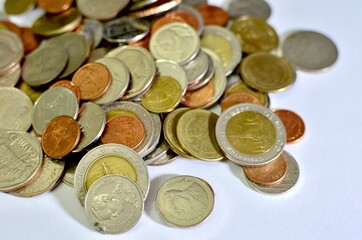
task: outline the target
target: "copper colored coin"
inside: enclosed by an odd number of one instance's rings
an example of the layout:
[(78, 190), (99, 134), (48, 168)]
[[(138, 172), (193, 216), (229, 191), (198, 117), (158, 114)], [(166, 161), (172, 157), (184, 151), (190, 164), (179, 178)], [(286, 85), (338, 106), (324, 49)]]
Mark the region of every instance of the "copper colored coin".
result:
[(110, 119), (106, 123), (105, 129), (101, 137), (101, 140), (103, 144), (109, 143), (113, 143), (122, 144), (133, 149), (135, 149), (143, 140), (145, 136), (145, 130), (142, 122), (138, 118), (131, 116), (119, 116)]
[(190, 13), (186, 12), (187, 11), (183, 11), (177, 10), (179, 11), (173, 11), (165, 15), (168, 17), (177, 17), (183, 19), (184, 22), (188, 24), (196, 30), (194, 31), (199, 31), (200, 25), (199, 27), (199, 23), (196, 17)]
[(37, 2), (38, 6), (45, 10), (45, 12), (50, 13), (60, 13), (68, 9), (72, 6), (73, 0), (55, 0), (57, 1), (51, 0), (37, 0)]
[(220, 7), (206, 4), (204, 4), (199, 6), (198, 5), (197, 9), (200, 13), (202, 16), (205, 25), (214, 25), (225, 26), (228, 21), (229, 15), (228, 17), (228, 13), (225, 10)]
[(167, 24), (175, 22), (179, 22), (188, 23), (183, 18), (179, 16), (170, 15), (166, 15), (156, 20), (153, 24), (151, 30), (151, 35), (153, 35), (158, 29)]
[(151, 34), (147, 34), (143, 39), (137, 41), (131, 42), (128, 44), (134, 46), (139, 46), (143, 47), (147, 49), (149, 49), (149, 44), (151, 36)]
[(22, 34), (20, 33), (22, 32), (20, 27), (19, 27), (11, 22), (5, 20), (1, 20), (3, 21), (0, 21), (0, 24), (4, 25), (9, 31), (13, 32), (20, 37), (21, 37)]
[(251, 94), (244, 92), (240, 92), (242, 93), (235, 93), (225, 98), (221, 101), (221, 108), (222, 112), (226, 110), (230, 107), (240, 103), (250, 103), (259, 104), (260, 106), (260, 102), (258, 98)]
[(210, 102), (213, 96), (214, 92), (214, 85), (213, 81), (209, 81), (206, 85), (196, 90), (186, 92), (181, 102), (183, 105), (192, 108), (198, 108), (203, 106)]
[(82, 101), (83, 100), (94, 100), (104, 95), (107, 91), (109, 87), (112, 80), (110, 73), (106, 66), (102, 64), (98, 63), (88, 63), (77, 70), (72, 79), (72, 82), (79, 88)]
[(275, 110), (274, 113), (280, 118), (283, 123), (286, 130), (287, 135), (287, 139), (286, 141), (287, 143), (291, 143), (299, 141), (304, 134), (305, 130), (305, 125), (301, 117), (292, 111), (280, 109), (281, 110)]
[(50, 88), (60, 86), (70, 89), (75, 95), (79, 103), (80, 99), (80, 91), (78, 87), (72, 82), (68, 80), (60, 80), (58, 81), (52, 85), (51, 84)]
[(262, 166), (255, 167), (251, 167), (245, 166), (243, 167), (245, 174), (249, 180), (255, 183), (262, 185), (271, 185), (277, 183), (282, 180), (286, 173), (287, 167), (287, 165), (283, 154), (282, 154), (275, 160), (269, 163)]
[(55, 159), (59, 159), (65, 156), (71, 152), (78, 145), (81, 135), (80, 128), (77, 122), (70, 116), (63, 115), (53, 119), (53, 120), (48, 123), (43, 133), (41, 141), (42, 147), (45, 154), (49, 157)]
[(24, 47), (24, 52), (27, 53), (28, 53), (37, 48), (40, 43), (40, 41), (36, 35), (34, 33), (31, 28), (26, 27), (22, 27), (24, 28), (21, 28), (21, 37)]

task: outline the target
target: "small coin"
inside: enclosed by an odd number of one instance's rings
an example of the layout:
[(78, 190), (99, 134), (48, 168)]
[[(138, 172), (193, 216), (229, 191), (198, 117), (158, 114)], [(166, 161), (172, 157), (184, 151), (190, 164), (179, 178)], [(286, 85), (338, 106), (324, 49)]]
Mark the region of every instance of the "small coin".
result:
[(100, 43), (101, 43), (103, 36), (104, 27), (102, 23), (100, 21), (93, 19), (84, 19), (81, 28), (81, 30), (87, 31), (91, 32), (93, 40), (93, 44), (92, 47), (93, 49), (97, 48)]
[(280, 118), (284, 125), (286, 130), (287, 138), (286, 143), (291, 143), (296, 142), (300, 140), (304, 134), (305, 130), (305, 126), (304, 122), (301, 117), (294, 112), (289, 110), (278, 109), (273, 112)]
[(169, 145), (165, 139), (162, 139), (162, 141), (160, 141), (154, 150), (149, 154), (143, 158), (143, 159), (147, 165), (149, 165), (155, 162), (156, 162), (162, 158), (167, 155), (167, 151), (170, 149), (169, 146)]
[(0, 87), (14, 87), (17, 83), (21, 75), (21, 68), (20, 64), (18, 64), (9, 69), (8, 72), (2, 75), (0, 75)]
[(178, 158), (178, 155), (175, 153), (170, 149), (166, 152), (166, 155), (150, 164), (148, 165), (151, 166), (162, 166), (170, 163), (174, 161)]
[(73, 0), (59, 0), (55, 1), (49, 0), (37, 0), (37, 2), (38, 6), (42, 8), (45, 12), (53, 14), (59, 13), (63, 12), (68, 9), (72, 6)]
[(4, 6), (4, 8), (7, 14), (16, 15), (24, 14), (25, 13), (31, 10), (35, 7), (36, 3), (36, 0), (6, 0)]
[(239, 93), (235, 93), (223, 99), (220, 104), (221, 106), (222, 112), (235, 105), (241, 103), (249, 103), (260, 104), (260, 103), (259, 99), (255, 96), (249, 93), (245, 92), (241, 92)]
[(50, 88), (59, 86), (64, 87), (69, 89), (73, 92), (76, 97), (79, 103), (80, 99), (80, 91), (78, 87), (72, 82), (67, 80), (60, 80), (56, 82), (49, 87)]
[(95, 182), (89, 190), (86, 197), (85, 204), (85, 208), (88, 219), (91, 224), (97, 231), (108, 234), (117, 234), (125, 232), (129, 230), (135, 226), (141, 217), (143, 211), (144, 205), (141, 192), (138, 186), (130, 180), (125, 177), (118, 175), (110, 175), (101, 178)]
[(23, 43), (22, 42), (20, 38), (14, 33), (7, 30), (1, 29), (0, 30), (0, 59), (2, 59), (0, 62), (0, 74), (4, 74), (8, 72), (8, 70), (19, 63), (23, 57), (24, 51)]
[(100, 47), (102, 48), (97, 48), (92, 51), (90, 56), (88, 60), (89, 63), (94, 62), (95, 62), (100, 59), (106, 56), (106, 54), (111, 50), (108, 48)]
[(187, 75), (183, 67), (182, 67), (178, 64), (172, 61), (168, 60), (161, 59), (156, 61), (157, 71), (158, 69), (158, 74), (161, 76), (168, 76), (173, 78), (177, 80), (179, 83), (181, 87), (182, 91), (182, 95), (184, 95), (187, 89)]
[(177, 176), (165, 182), (158, 191), (156, 198), (156, 206), (159, 214), (169, 225), (179, 227), (190, 227), (198, 224), (204, 221), (212, 212), (214, 205), (214, 193), (212, 188), (205, 180), (191, 176)]
[(129, 2), (129, 0), (106, 0), (102, 1), (94, 0), (76, 0), (78, 10), (85, 16), (89, 18), (101, 20), (108, 20), (114, 18), (120, 11), (126, 7)]
[(228, 21), (229, 17), (227, 12), (222, 8), (218, 6), (217, 6), (205, 4), (197, 6), (197, 9), (201, 14), (203, 18), (203, 21), (205, 25), (212, 25), (225, 26)]
[(271, 8), (270, 6), (266, 1), (262, 0), (238, 0), (236, 1), (232, 1), (229, 6), (228, 9), (229, 16), (232, 18), (238, 18), (242, 16), (253, 16), (261, 19), (266, 21), (269, 18), (271, 14)]
[(7, 20), (0, 20), (0, 24), (3, 26), (2, 29), (7, 30), (8, 30), (14, 33), (19, 37), (21, 37), (21, 28), (15, 24)]
[(202, 80), (206, 78), (208, 71), (210, 71), (210, 59), (206, 53), (203, 51), (201, 49), (194, 59), (190, 61), (186, 64), (182, 66), (186, 73), (189, 86), (193, 86), (198, 85)]
[(149, 8), (138, 10), (140, 11), (135, 11), (128, 13), (128, 16), (139, 18), (143, 18), (161, 14), (171, 10), (175, 8), (179, 5), (181, 4), (182, 0), (170, 0), (164, 1), (158, 1)]
[(215, 91), (214, 87), (214, 83), (213, 81), (209, 81), (206, 85), (198, 89), (194, 90), (187, 91), (182, 99), (182, 104), (187, 107), (192, 108), (199, 108), (204, 106), (209, 102), (210, 102), (214, 95), (214, 91)]

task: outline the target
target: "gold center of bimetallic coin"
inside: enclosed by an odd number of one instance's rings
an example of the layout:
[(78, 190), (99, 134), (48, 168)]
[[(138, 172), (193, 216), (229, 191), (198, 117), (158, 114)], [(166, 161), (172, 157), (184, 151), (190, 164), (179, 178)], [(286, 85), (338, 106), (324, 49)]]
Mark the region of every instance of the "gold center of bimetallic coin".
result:
[(253, 155), (257, 155), (266, 153), (273, 145), (276, 140), (276, 132), (274, 127), (270, 120), (269, 121), (266, 117), (259, 113), (250, 111), (246, 111), (237, 114), (230, 119), (226, 127), (226, 135), (228, 140), (233, 147), (237, 150), (244, 154)]

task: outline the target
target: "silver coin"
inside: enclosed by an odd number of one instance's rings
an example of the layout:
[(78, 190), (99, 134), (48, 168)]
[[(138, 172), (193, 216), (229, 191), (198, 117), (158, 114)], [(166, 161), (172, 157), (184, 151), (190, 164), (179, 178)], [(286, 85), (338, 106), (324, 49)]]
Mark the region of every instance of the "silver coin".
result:
[(200, 42), (199, 37), (195, 30), (189, 25), (184, 23), (175, 22), (173, 23), (167, 24), (158, 29), (151, 37), (149, 46), (152, 54), (156, 59), (163, 59), (172, 60), (181, 65), (185, 64), (195, 58), (200, 48)]
[(102, 48), (97, 48), (92, 51), (90, 56), (88, 62), (95, 62), (100, 59), (106, 56), (106, 54), (111, 50), (108, 48), (100, 47)]
[(148, 6), (152, 4), (157, 2), (159, 0), (139, 0), (137, 1), (133, 1), (133, 2), (128, 9), (130, 11), (134, 11), (139, 10)]
[(143, 158), (143, 159), (147, 165), (151, 164), (154, 162), (155, 162), (166, 155), (167, 150), (169, 149), (169, 145), (166, 141), (166, 140), (162, 138), (162, 140), (158, 142), (158, 143), (154, 149), (154, 150), (144, 157)]
[(152, 163), (148, 164), (150, 166), (162, 166), (170, 163), (174, 161), (178, 158), (178, 155), (175, 153), (170, 149), (168, 149), (165, 156), (162, 157), (156, 160)]
[(24, 49), (22, 41), (16, 34), (10, 31), (4, 29), (0, 29), (0, 60), (1, 58), (0, 65), (0, 74), (4, 74), (5, 73), (14, 66), (20, 62), (24, 54)]
[(92, 48), (94, 49), (98, 47), (98, 46), (101, 42), (103, 37), (103, 33), (104, 29), (103, 25), (100, 21), (93, 19), (84, 19), (83, 22), (82, 29), (86, 29), (90, 31), (92, 33), (93, 37), (93, 43)]
[(177, 63), (170, 60), (165, 60), (161, 59), (156, 61), (156, 65), (158, 70), (159, 75), (164, 76), (168, 76), (173, 78), (177, 80), (180, 84), (182, 91), (182, 95), (184, 95), (187, 89), (188, 82), (187, 79), (187, 74), (184, 69), (183, 67), (182, 67), (178, 64)]
[(195, 7), (196, 7), (203, 4), (207, 4), (209, 2), (206, 0), (183, 0), (182, 3), (188, 5)]
[(98, 105), (94, 103), (90, 102), (86, 102), (81, 105), (80, 111), (79, 109), (78, 123), (81, 129), (81, 137), (78, 146), (72, 152), (78, 152), (83, 150), (99, 139), (105, 127), (106, 119), (105, 113), (102, 108)]
[(161, 136), (162, 126), (161, 118), (160, 118), (159, 114), (151, 113), (150, 111), (150, 115), (151, 115), (155, 131), (154, 129), (154, 131), (151, 143), (147, 150), (145, 151), (143, 155), (145, 156), (151, 153), (156, 147), (159, 142)]
[(153, 141), (154, 136), (156, 130), (155, 129), (154, 122), (150, 113), (141, 105), (133, 102), (123, 101), (119, 101), (106, 105), (104, 105), (103, 108), (104, 112), (106, 113), (112, 110), (123, 110), (131, 112), (137, 115), (141, 121), (144, 127), (145, 131), (145, 135), (144, 139), (139, 146), (135, 148), (135, 151), (142, 157), (146, 156), (149, 152), (149, 149)]
[(0, 138), (0, 191), (10, 191), (18, 189), (24, 186), (36, 176), (42, 167), (43, 158), (42, 149), (39, 141), (33, 136), (26, 132), (9, 131), (1, 133)]
[(112, 81), (110, 86), (107, 92), (102, 96), (94, 101), (95, 103), (103, 105), (103, 104), (107, 104), (115, 101), (119, 99), (126, 91), (129, 85), (130, 79), (130, 75), (127, 66), (120, 60), (116, 58), (105, 57), (100, 59), (96, 60), (96, 62), (105, 65), (108, 69), (112, 77)]
[(332, 40), (326, 36), (320, 33), (312, 31), (297, 31), (287, 36), (282, 45), (282, 54), (284, 58), (297, 68), (301, 70), (310, 71), (315, 71), (324, 70), (328, 68), (334, 64), (337, 60), (338, 56), (338, 50), (336, 46)]
[(29, 97), (24, 93), (18, 89), (13, 87), (4, 87), (0, 89), (0, 132), (5, 131), (12, 130), (27, 131), (31, 125), (32, 120), (33, 104)]
[(252, 16), (257, 17), (263, 20), (267, 20), (270, 17), (271, 13), (271, 8), (269, 4), (266, 1), (262, 0), (237, 0), (231, 2), (228, 8), (228, 13), (231, 19), (232, 18), (238, 18), (242, 16)]
[(186, 12), (190, 14), (196, 18), (198, 24), (198, 28), (197, 31), (198, 35), (201, 35), (204, 29), (204, 21), (202, 15), (193, 7), (185, 3), (185, 1), (183, 1), (183, 3), (179, 5), (175, 11), (178, 12)]
[(78, 33), (85, 38), (88, 44), (88, 48), (91, 49), (93, 48), (94, 40), (94, 36), (92, 31), (88, 28), (81, 27)]
[(0, 75), (0, 87), (14, 87), (17, 83), (21, 75), (21, 68), (20, 64), (16, 64), (18, 65), (13, 66), (8, 72), (2, 75)]
[(188, 90), (195, 90), (200, 88), (204, 86), (210, 81), (211, 81), (214, 75), (215, 71), (215, 67), (214, 62), (211, 57), (207, 54), (205, 52), (205, 56), (206, 54), (208, 60), (207, 61), (208, 65), (206, 74), (205, 75), (202, 79), (198, 81), (188, 85)]
[[(242, 57), (242, 50), (239, 42), (233, 33), (229, 30), (225, 28), (218, 26), (206, 26), (203, 32), (201, 39), (201, 47), (209, 49), (215, 52), (221, 60), (226, 76), (230, 75), (234, 71), (235, 67), (239, 65)], [(220, 44), (221, 42), (216, 41), (215, 37), (221, 38), (224, 44)], [(229, 49), (229, 52), (224, 50)]]
[[(217, 141), (227, 157), (232, 161), (239, 165), (248, 166), (253, 166), (262, 165), (272, 161), (278, 157), (282, 153), (284, 146), (286, 142), (286, 132), (283, 124), (279, 118), (269, 109), (262, 106), (256, 104), (246, 103), (241, 103), (243, 104), (238, 104), (231, 107), (221, 114), (217, 122), (216, 127), (216, 132), (218, 133), (216, 136)], [(261, 114), (264, 117), (268, 119), (274, 128), (276, 134), (274, 143), (272, 145), (269, 150), (263, 153), (253, 155), (241, 152), (233, 146), (230, 143), (226, 134), (226, 128), (231, 118), (243, 112), (253, 112)], [(254, 138), (250, 135), (255, 133), (250, 133), (248, 138)], [(249, 129), (245, 129), (246, 132)]]
[(128, 90), (122, 98), (122, 100), (131, 100), (138, 97), (142, 95), (151, 87), (153, 79), (156, 73), (156, 68), (154, 60), (152, 56), (149, 51), (142, 47), (136, 46), (122, 46), (117, 48), (116, 48), (109, 52), (105, 57), (114, 57), (124, 62), (126, 65), (131, 75), (131, 79), (130, 86)]
[(200, 49), (199, 53), (197, 54), (195, 58), (186, 64), (182, 66), (186, 73), (189, 86), (190, 85), (194, 85), (204, 78), (207, 73), (209, 69), (209, 59), (206, 53)]
[(75, 119), (77, 118), (79, 109), (78, 101), (74, 93), (69, 89), (61, 86), (51, 88), (44, 92), (36, 101), (34, 105), (32, 120), (33, 127), (36, 132), (41, 136), (47, 124), (53, 119), (61, 115), (67, 115)]
[(285, 151), (283, 151), (284, 158), (286, 161), (287, 167), (286, 174), (283, 178), (281, 182), (269, 186), (265, 186), (258, 184), (252, 182), (246, 178), (247, 181), (250, 186), (257, 191), (263, 193), (273, 195), (284, 193), (288, 191), (293, 188), (296, 184), (298, 180), (299, 176), (299, 167), (297, 162), (293, 156), (289, 153)]
[(117, 234), (126, 232), (135, 226), (141, 217), (144, 207), (141, 191), (137, 185), (127, 178), (119, 175), (108, 175), (99, 179), (92, 185), (87, 194), (85, 202), (85, 208), (86, 214), (90, 223), (97, 231), (108, 234)]
[[(88, 170), (94, 162), (101, 159), (105, 157), (114, 156), (122, 158), (129, 165), (132, 167), (136, 174), (136, 183), (140, 188), (142, 193), (143, 199), (146, 199), (149, 189), (150, 181), (148, 173), (147, 167), (142, 159), (136, 152), (129, 148), (123, 145), (117, 144), (104, 144), (90, 150), (80, 161), (77, 167), (75, 172), (74, 183), (74, 188), (77, 198), (84, 207), (84, 205), (87, 191), (86, 186), (86, 179)], [(109, 173), (104, 175), (114, 174), (111, 169)], [(127, 171), (123, 174), (127, 177)]]

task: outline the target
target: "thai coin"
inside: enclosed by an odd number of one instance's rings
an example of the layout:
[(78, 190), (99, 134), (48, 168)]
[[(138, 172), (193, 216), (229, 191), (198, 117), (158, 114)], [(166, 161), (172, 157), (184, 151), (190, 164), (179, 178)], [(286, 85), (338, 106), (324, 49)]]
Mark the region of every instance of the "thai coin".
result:
[(94, 62), (95, 62), (100, 59), (106, 56), (106, 54), (111, 50), (108, 48), (100, 47), (102, 48), (97, 48), (92, 51), (90, 56), (88, 60), (89, 63)]
[(61, 115), (67, 115), (75, 119), (77, 118), (78, 114), (79, 107), (77, 99), (73, 92), (67, 88), (61, 87), (55, 87), (51, 88), (42, 94), (35, 103), (33, 112), (32, 121), (33, 127), (36, 132), (41, 136), (47, 124), (53, 119)]
[(139, 18), (149, 17), (152, 16), (161, 14), (171, 10), (172, 9), (176, 8), (177, 6), (181, 4), (182, 0), (169, 0), (167, 1), (157, 1), (151, 8), (141, 9), (141, 10), (128, 13), (128, 16)]
[(141, 0), (137, 1), (133, 1), (133, 2), (128, 9), (128, 11), (132, 11), (139, 10), (148, 6), (149, 5), (151, 5), (157, 2), (159, 0)]
[(180, 118), (177, 124), (176, 133), (177, 131), (177, 138), (181, 146), (189, 153), (196, 158), (207, 161), (218, 161), (223, 159), (224, 155), (218, 144), (216, 139), (215, 126), (218, 119), (217, 115), (211, 112), (206, 110), (195, 109), (185, 112)]
[(98, 46), (101, 42), (102, 41), (104, 28), (102, 23), (94, 19), (84, 19), (83, 22), (83, 26), (82, 24), (81, 30), (83, 29), (92, 33), (93, 39), (93, 43), (92, 48), (94, 49), (98, 47)]
[(199, 52), (194, 59), (190, 61), (186, 64), (182, 66), (186, 73), (187, 77), (188, 83), (190, 86), (194, 86), (198, 84), (201, 80), (205, 79), (207, 74), (210, 69), (209, 64), (210, 66), (210, 60), (208, 56), (204, 51), (200, 50)]
[(31, 197), (36, 196), (42, 194), (51, 190), (58, 184), (61, 177), (63, 173), (65, 162), (63, 161), (55, 160), (44, 156), (44, 163), (39, 175), (37, 179), (32, 183), (30, 185), (15, 191), (11, 192), (11, 194), (22, 197)]
[(114, 18), (122, 9), (126, 7), (129, 2), (129, 0), (105, 0), (101, 2), (96, 0), (76, 0), (78, 10), (85, 16), (94, 19), (102, 20), (106, 20)]
[(286, 140), (286, 132), (282, 122), (271, 110), (259, 105), (248, 103), (242, 103), (234, 106), (222, 113), (216, 124), (217, 140), (221, 148), (230, 160), (240, 165), (247, 166), (259, 166), (272, 161), (280, 155), (284, 147)]
[(79, 87), (78, 87), (72, 82), (68, 80), (61, 80), (57, 81), (48, 88), (50, 88), (58, 86), (61, 86), (70, 89), (75, 95), (79, 103), (80, 101), (80, 92)]
[(205, 75), (202, 79), (198, 81), (188, 85), (188, 91), (193, 91), (201, 88), (208, 84), (212, 79), (214, 75), (215, 71), (215, 67), (214, 62), (209, 55), (210, 54), (205, 54), (207, 55), (207, 59), (208, 65), (207, 71)]
[(178, 155), (175, 153), (170, 149), (168, 149), (165, 156), (162, 157), (153, 162), (154, 163), (149, 164), (149, 166), (162, 166), (170, 163), (174, 161), (178, 158)]
[(185, 64), (195, 58), (200, 48), (200, 41), (198, 35), (194, 29), (190, 25), (183, 23), (175, 22), (163, 26), (159, 29), (151, 36), (150, 43), (150, 50), (153, 56), (157, 59), (163, 59), (172, 60), (176, 62), (181, 65)]
[(90, 102), (86, 102), (81, 105), (79, 112), (78, 123), (81, 129), (81, 137), (78, 146), (72, 152), (78, 152), (83, 150), (99, 139), (104, 129), (106, 120), (105, 114), (102, 108), (98, 105), (94, 103)]
[(122, 98), (124, 100), (131, 100), (141, 96), (148, 90), (152, 83), (154, 77), (156, 73), (156, 68), (154, 60), (150, 52), (142, 47), (134, 46), (122, 46), (117, 48), (116, 48), (109, 52), (105, 57), (114, 57), (124, 62), (126, 65), (131, 75), (130, 89), (129, 89)]
[(6, 0), (4, 6), (4, 8), (7, 14), (14, 15), (18, 15), (23, 14), (29, 11), (34, 8), (36, 4), (36, 0)]
[(183, 96), (187, 89), (187, 73), (185, 73), (185, 71), (183, 67), (182, 67), (178, 64), (172, 61), (168, 60), (161, 59), (156, 61), (156, 65), (160, 76), (169, 76), (175, 79), (180, 83), (182, 91)]
[(242, 16), (251, 16), (259, 18), (263, 20), (266, 20), (270, 17), (271, 13), (271, 8), (269, 4), (266, 1), (262, 0), (235, 0), (237, 1), (232, 1), (229, 5), (228, 10), (229, 16), (232, 18), (238, 18)]
[(297, 162), (291, 154), (285, 151), (283, 151), (283, 155), (286, 161), (287, 167), (286, 173), (285, 175), (280, 182), (272, 185), (266, 186), (258, 184), (252, 182), (247, 179), (248, 182), (251, 187), (257, 191), (263, 193), (272, 195), (279, 194), (283, 193), (288, 191), (295, 186), (298, 180), (299, 176), (299, 167)]
[(162, 139), (153, 151), (149, 154), (143, 158), (143, 159), (147, 165), (151, 164), (155, 162), (156, 162), (162, 158), (166, 156), (167, 152), (170, 148), (169, 149), (169, 144), (165, 141), (167, 140)]
[(81, 204), (84, 205), (86, 194), (89, 189), (94, 182), (105, 175), (118, 174), (125, 176), (136, 183), (141, 188), (143, 199), (146, 199), (149, 189), (150, 180), (149, 177), (147, 167), (141, 157), (133, 150), (125, 146), (118, 144), (104, 144), (89, 151), (80, 161), (76, 169), (74, 187), (76, 195)]
[(183, 1), (183, 3), (179, 5), (177, 9), (175, 11), (179, 13), (186, 13), (190, 14), (195, 18), (197, 22), (197, 26), (198, 26), (196, 30), (199, 35), (201, 35), (204, 29), (204, 21), (200, 13), (193, 7), (189, 5)]
[(116, 110), (121, 110), (123, 115), (125, 111), (134, 115), (134, 113), (137, 117), (142, 123), (144, 127), (145, 131), (145, 136), (143, 141), (142, 142), (135, 150), (142, 158), (152, 151), (149, 148), (153, 142), (153, 138), (155, 130), (154, 123), (152, 117), (148, 111), (141, 105), (136, 103), (130, 102), (120, 101), (122, 102), (115, 102), (111, 104), (105, 105), (104, 104), (103, 109), (106, 114), (111, 111)]
[(18, 65), (13, 66), (8, 72), (2, 75), (0, 75), (0, 87), (14, 87), (17, 83), (21, 75), (21, 68), (20, 64), (16, 64)]
[(59, 0), (55, 2), (51, 0), (37, 0), (37, 5), (41, 8), (47, 13), (54, 14), (58, 14), (62, 12), (63, 12), (71, 7), (73, 3), (73, 0)]
[(207, 4), (208, 1), (206, 0), (183, 0), (183, 2), (182, 0), (183, 4), (189, 5), (195, 7), (196, 7), (203, 4)]
[(292, 66), (284, 59), (275, 55), (268, 53), (261, 52), (252, 54), (245, 58), (240, 67), (240, 70), (242, 78), (247, 85), (261, 92), (279, 92), (285, 90), (291, 86), (295, 81), (296, 77), (296, 73)]
[(238, 64), (240, 63), (242, 56), (242, 50), (238, 41), (234, 34), (229, 30), (225, 28), (218, 26), (206, 26), (203, 32), (201, 39), (201, 47), (209, 49), (215, 52), (221, 61), (225, 72), (226, 76), (230, 75)]
[(76, 168), (78, 164), (81, 159), (85, 154), (84, 152), (79, 152), (81, 153), (73, 153), (69, 155), (64, 158), (65, 166), (64, 174), (61, 180), (69, 186), (73, 187), (74, 185), (74, 176)]
[(0, 139), (0, 191), (8, 192), (13, 191), (25, 186), (35, 178), (42, 167), (43, 157), (41, 146), (39, 141), (28, 132), (8, 131), (1, 133)]
[(297, 114), (292, 111), (288, 110), (280, 109), (276, 109), (278, 110), (274, 110), (274, 112), (282, 121), (285, 127), (287, 135), (287, 139), (286, 142), (289, 143), (293, 143), (299, 141), (303, 136), (305, 132), (305, 125), (303, 119)]
[(331, 39), (324, 35), (320, 33), (312, 31), (296, 31), (288, 36), (284, 41), (282, 45), (282, 54), (284, 58), (297, 68), (302, 70), (309, 71), (313, 71), (324, 70), (328, 68), (336, 62), (338, 57), (338, 50), (335, 44)]
[(259, 99), (253, 95), (249, 93), (243, 92), (239, 92), (241, 93), (235, 93), (227, 97), (223, 98), (220, 104), (221, 108), (221, 112), (223, 112), (230, 107), (240, 103), (249, 103), (260, 104), (261, 106)]
[(154, 151), (154, 150), (158, 144), (160, 140), (162, 129), (162, 124), (161, 119), (159, 114), (151, 113), (150, 114), (152, 118), (153, 123), (155, 131), (154, 132), (151, 143), (146, 152), (144, 153), (148, 153), (144, 156), (151, 154), (150, 153)]
[(144, 205), (140, 188), (133, 182), (125, 177), (118, 175), (109, 175), (97, 180), (88, 191), (85, 202), (85, 208), (88, 219), (91, 224), (97, 231), (108, 234), (117, 234), (125, 232), (129, 230), (135, 226), (141, 217), (143, 211)]
[(214, 95), (214, 91), (215, 91), (214, 87), (214, 83), (213, 81), (209, 81), (206, 85), (202, 87), (195, 90), (191, 90), (187, 91), (182, 100), (181, 103), (185, 106), (192, 108), (200, 108), (204, 106), (211, 101)]
[(8, 70), (20, 62), (23, 57), (24, 51), (24, 49), (23, 44), (20, 38), (14, 33), (10, 31), (4, 29), (0, 29), (0, 59), (2, 59), (0, 63), (0, 74), (4, 74), (8, 72)]
[(33, 109), (33, 104), (29, 97), (24, 93), (17, 88), (9, 87), (0, 88), (0, 132), (11, 130), (27, 131), (31, 125), (31, 121)]
[(190, 227), (198, 224), (204, 221), (211, 213), (214, 206), (214, 192), (210, 185), (205, 181), (199, 178), (191, 176), (177, 176), (165, 182), (158, 191), (156, 198), (156, 206), (160, 215), (169, 225), (179, 227)]
[(27, 84), (31, 86), (40, 86), (48, 83), (55, 79), (64, 69), (68, 62), (68, 55), (65, 49), (58, 45), (48, 44), (34, 51), (26, 58), (23, 66), (22, 77)]
[(106, 66), (108, 69), (112, 77), (112, 81), (107, 92), (102, 96), (94, 101), (96, 103), (101, 105), (113, 102), (119, 99), (126, 91), (129, 85), (130, 79), (130, 75), (127, 66), (120, 60), (116, 58), (105, 57), (97, 60), (96, 59), (96, 63), (100, 63)]

